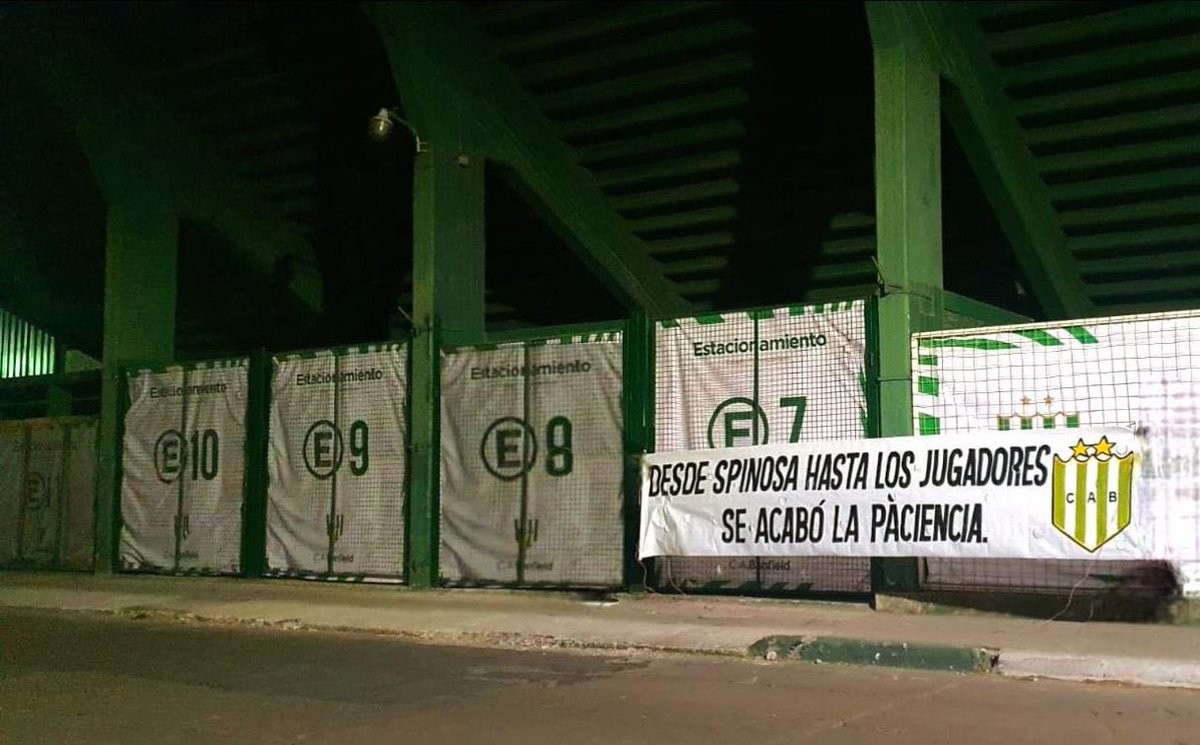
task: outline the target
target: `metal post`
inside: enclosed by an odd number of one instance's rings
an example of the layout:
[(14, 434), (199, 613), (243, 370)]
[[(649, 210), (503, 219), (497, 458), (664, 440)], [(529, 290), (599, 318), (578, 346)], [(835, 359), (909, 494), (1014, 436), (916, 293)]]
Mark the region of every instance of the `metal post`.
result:
[(158, 205), (141, 201), (136, 204), (108, 204), (103, 330), (103, 357), (100, 429), (98, 447), (95, 565), (99, 572), (114, 571), (117, 562), (120, 515), (119, 495), (123, 416), (127, 395), (122, 365), (129, 361), (168, 362), (174, 353), (178, 221), (174, 213)]
[[(883, 437), (912, 434), (912, 413), (910, 343), (912, 333), (938, 323), (942, 296), (940, 105), (940, 77), (935, 62), (901, 27), (889, 22), (887, 8), (870, 3), (868, 13), (874, 47), (876, 216), (879, 278), (882, 290), (878, 303), (878, 431)], [(918, 563), (912, 559), (872, 560), (873, 591), (910, 592), (918, 589)]]
[(272, 366), (271, 356), (262, 348), (251, 354), (248, 372), (248, 395), (246, 415), (245, 470), (242, 516), (241, 567), (243, 576), (253, 578), (261, 577), (265, 570), (267, 490), (269, 480), (267, 458), (268, 453)]
[(654, 417), (655, 413), (654, 374), (654, 321), (645, 310), (635, 310), (626, 325), (623, 342), (623, 415), (625, 466), (623, 504), (624, 541), (623, 584), (629, 592), (644, 591), (646, 578), (642, 565), (637, 556), (640, 533), (640, 455), (654, 450)]
[(435, 149), (417, 155), (414, 168), (413, 336), (411, 349), (410, 414), (411, 467), (406, 520), (406, 576), (410, 587), (431, 588), (439, 582), (440, 454), (440, 356), (443, 328), (447, 343), (461, 345), (484, 342), (483, 296), (484, 236), (483, 159), (469, 154), (442, 151)]

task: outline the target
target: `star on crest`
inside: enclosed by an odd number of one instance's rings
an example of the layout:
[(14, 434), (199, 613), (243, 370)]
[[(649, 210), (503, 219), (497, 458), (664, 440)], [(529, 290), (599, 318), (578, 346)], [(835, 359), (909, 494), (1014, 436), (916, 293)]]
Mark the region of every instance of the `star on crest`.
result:
[(1090, 446), (1084, 443), (1083, 439), (1079, 439), (1078, 443), (1074, 446), (1072, 448), (1074, 456), (1080, 458), (1088, 458)]

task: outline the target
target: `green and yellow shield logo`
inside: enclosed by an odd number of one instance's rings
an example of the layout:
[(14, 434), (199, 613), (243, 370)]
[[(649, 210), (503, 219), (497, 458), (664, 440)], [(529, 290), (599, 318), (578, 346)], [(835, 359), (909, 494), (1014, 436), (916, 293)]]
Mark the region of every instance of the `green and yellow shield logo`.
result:
[(1053, 488), (1052, 517), (1054, 526), (1083, 549), (1093, 553), (1127, 528), (1131, 521), (1133, 462), (1133, 452), (1118, 456), (1114, 451), (1116, 444), (1102, 437), (1098, 443), (1089, 444), (1080, 439), (1066, 459), (1055, 455), (1052, 480)]

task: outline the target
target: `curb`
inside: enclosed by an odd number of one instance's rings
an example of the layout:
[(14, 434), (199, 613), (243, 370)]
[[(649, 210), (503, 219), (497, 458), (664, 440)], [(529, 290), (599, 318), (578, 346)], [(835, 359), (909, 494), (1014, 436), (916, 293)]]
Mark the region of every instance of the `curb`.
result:
[(1112, 656), (1092, 657), (1031, 652), (1011, 652), (1003, 654), (996, 671), (1003, 676), (1028, 679), (1041, 678), (1073, 681), (1118, 683), (1148, 686), (1196, 689), (1200, 688), (1200, 665), (1172, 660)]
[(769, 636), (755, 642), (748, 650), (748, 656), (770, 660), (796, 660), (819, 664), (823, 663), (961, 672), (984, 673), (994, 671), (999, 661), (999, 651), (981, 648), (869, 641), (836, 637)]

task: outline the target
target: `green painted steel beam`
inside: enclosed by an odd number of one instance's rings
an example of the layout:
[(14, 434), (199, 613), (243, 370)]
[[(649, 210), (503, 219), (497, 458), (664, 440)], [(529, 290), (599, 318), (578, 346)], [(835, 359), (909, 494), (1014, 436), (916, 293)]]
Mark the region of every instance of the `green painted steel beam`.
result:
[(547, 12), (558, 10), (576, 5), (575, 0), (538, 0), (534, 1), (522, 0), (514, 0), (509, 2), (497, 3), (491, 3), (480, 7), (478, 11), (486, 22), (491, 24), (510, 23), (525, 20)]
[(1115, 230), (1105, 233), (1098, 233), (1068, 238), (1068, 248), (1082, 256), (1090, 253), (1132, 248), (1144, 249), (1149, 247), (1179, 244), (1200, 244), (1200, 220), (1190, 224), (1132, 230)]
[(1163, 160), (1200, 155), (1200, 135), (1163, 139), (1126, 145), (1102, 147), (1087, 150), (1037, 157), (1036, 161), (1039, 172), (1045, 175), (1066, 174), (1081, 170), (1110, 168), (1148, 161)]
[(731, 178), (727, 178), (652, 191), (625, 195), (611, 198), (610, 202), (614, 208), (623, 214), (630, 212), (676, 205), (684, 205), (694, 202), (736, 196), (741, 190), (740, 182)]
[(320, 156), (317, 150), (317, 144), (313, 143), (304, 143), (282, 148), (274, 148), (267, 152), (246, 158), (236, 166), (238, 172), (248, 177), (252, 177), (272, 172), (284, 172), (300, 168), (309, 172), (317, 162)]
[(296, 269), (290, 289), (302, 305), (316, 311), (322, 307), (321, 281), (312, 247), (296, 226), (276, 216), (251, 185), (241, 177), (194, 130), (191, 123), (134, 82), (138, 77), (62, 16), (42, 12), (18, 30), (7, 25), (0, 33), (0, 62), (27, 76), (70, 122), (99, 187), (108, 202), (135, 199), (170, 205), (180, 216), (205, 222), (220, 232), (252, 269), (267, 277), (274, 275), (279, 261), (290, 257)]
[(869, 232), (874, 235), (875, 227), (875, 216), (860, 212), (850, 212), (836, 215), (829, 221), (829, 233), (856, 232)]
[(1057, 57), (1001, 67), (1000, 80), (1006, 88), (1022, 86), (1123, 71), (1143, 65), (1150, 65), (1194, 56), (1200, 47), (1200, 34), (1189, 34), (1183, 36), (1154, 39), (1150, 41), (1113, 48), (1105, 47), (1063, 57)]
[[(1026, 146), (1010, 101), (1001, 86), (995, 66), (984, 51), (985, 40), (975, 20), (961, 4), (940, 2), (895, 3), (888, 12), (893, 33), (926, 50), (954, 87), (944, 104), (946, 116), (968, 158), (1028, 281), (1032, 294), (1049, 317), (1082, 317), (1090, 314), (1090, 307), (1071, 254), (1066, 250), (1064, 234), (1050, 200), (1048, 189), (1038, 174), (1033, 157)], [(870, 4), (880, 14), (884, 6)]]
[(249, 125), (260, 124), (269, 121), (283, 121), (303, 115), (302, 105), (297, 97), (285, 94), (279, 94), (271, 96), (263, 96), (236, 107), (215, 107), (209, 110), (195, 115), (194, 120), (203, 129), (209, 131), (221, 131), (222, 135), (243, 130)]
[(1097, 309), (1107, 315), (1115, 316), (1126, 315), (1175, 311), (1188, 311), (1195, 310), (1196, 305), (1194, 297), (1168, 299), (1164, 298), (1141, 302), (1107, 302), (1103, 299), (1097, 299)]
[(946, 312), (966, 316), (977, 321), (982, 325), (1004, 325), (1026, 323), (1034, 320), (1027, 316), (988, 304), (947, 290), (944, 294), (944, 308)]
[(645, 232), (718, 226), (730, 223), (736, 220), (739, 213), (737, 207), (730, 205), (722, 205), (707, 208), (663, 214), (629, 220), (630, 228), (639, 234)]
[[(867, 319), (877, 330), (878, 378), (868, 383), (878, 391), (879, 408), (873, 430), (881, 436), (912, 435), (912, 409), (910, 343), (912, 333), (939, 326), (943, 282), (940, 82), (937, 62), (926, 46), (917, 42), (905, 26), (910, 22), (905, 5), (867, 2), (867, 16), (873, 47), (874, 75), (875, 183), (875, 216), (878, 274), (884, 290), (875, 305), (878, 319)], [(919, 577), (917, 561), (905, 559), (872, 559), (872, 591), (916, 591)]]
[(806, 291), (801, 299), (804, 302), (818, 303), (823, 302), (843, 301), (848, 297), (860, 298), (873, 296), (878, 290), (877, 284), (871, 283), (825, 288), (816, 288)]
[(171, 207), (150, 200), (130, 199), (108, 203), (105, 262), (101, 404), (97, 451), (97, 485), (95, 534), (96, 568), (103, 573), (117, 569), (119, 550), (121, 464), (124, 403), (127, 396), (123, 367), (130, 362), (159, 363), (172, 361), (175, 349), (178, 219)]
[(225, 153), (235, 154), (271, 150), (280, 142), (297, 142), (314, 143), (318, 135), (317, 126), (314, 122), (296, 121), (283, 121), (278, 126), (264, 130), (235, 133), (223, 138), (220, 144)]
[(262, 54), (262, 45), (251, 42), (239, 45), (226, 47), (214, 52), (191, 55), (186, 59), (170, 65), (143, 71), (140, 76), (141, 81), (151, 84), (177, 80), (182, 76), (193, 76), (199, 74), (211, 73), (214, 68), (230, 65), (239, 65)]
[(696, 155), (651, 162), (647, 164), (597, 172), (595, 179), (601, 188), (608, 189), (623, 187), (630, 187), (649, 182), (688, 177), (710, 172), (727, 173), (738, 167), (743, 160), (740, 150), (729, 149)]
[(1200, 186), (1200, 167), (1189, 167), (1153, 171), (1128, 175), (1099, 178), (1052, 185), (1050, 187), (1051, 198), (1057, 203), (1076, 200), (1106, 198), (1169, 189), (1188, 189)]
[(998, 2), (996, 1), (972, 3), (972, 10), (978, 18), (992, 20), (1014, 16), (1029, 12), (1056, 8), (1072, 4), (1076, 0), (1006, 0)]
[(682, 295), (689, 298), (710, 297), (719, 292), (722, 282), (718, 277), (711, 279), (702, 279), (686, 281), (676, 283), (679, 290)]
[(992, 53), (1008, 53), (1074, 43), (1111, 35), (1126, 35), (1141, 30), (1163, 27), (1200, 18), (1200, 5), (1188, 2), (1159, 2), (1155, 3), (1141, 3), (1109, 12), (1071, 17), (1059, 21), (987, 35), (986, 49)]
[(172, 99), (178, 104), (191, 107), (218, 105), (221, 99), (231, 100), (254, 95), (261, 95), (263, 91), (284, 88), (287, 84), (287, 79), (283, 73), (276, 71), (270, 71), (252, 75), (248, 75), (232, 78), (222, 77), (207, 83), (179, 91)]
[(1200, 127), (1200, 104), (1186, 104), (1149, 110), (1128, 112), (1105, 117), (1048, 126), (1029, 127), (1025, 131), (1025, 141), (1031, 146), (1044, 146), (1076, 141), (1082, 138), (1095, 138), (1125, 135), (1167, 128), (1192, 125)]
[(389, 2), (362, 5), (378, 30), (388, 54), (407, 118), (433, 150), (478, 152), (509, 167), (513, 181), (548, 223), (625, 306), (642, 307), (662, 317), (686, 314), (688, 305), (645, 253), (643, 245), (608, 204), (605, 197), (538, 110), (534, 98), (524, 90), (486, 37), (475, 28), (466, 8), (455, 3), (411, 3)]
[(599, 48), (575, 53), (549, 61), (522, 66), (518, 74), (526, 85), (539, 85), (552, 81), (582, 76), (628, 63), (695, 50), (705, 50), (751, 35), (752, 27), (740, 21), (728, 19), (688, 27), (648, 37), (616, 43)]
[(1143, 278), (1126, 282), (1097, 283), (1089, 285), (1089, 293), (1098, 301), (1105, 298), (1118, 298), (1134, 296), (1155, 297), (1165, 294), (1179, 295), (1190, 294), (1193, 298), (1192, 302), (1194, 307), (1194, 297), (1200, 294), (1200, 271), (1194, 275), (1177, 277)]
[(462, 155), (451, 147), (417, 154), (414, 166), (413, 216), (414, 220), (413, 287), (413, 329), (410, 376), (410, 425), (411, 461), (406, 513), (406, 578), (411, 587), (428, 588), (439, 584), (440, 416), (441, 375), (440, 360), (443, 331), (447, 344), (455, 345), (485, 342), (484, 243), (484, 179), (482, 159)]
[(549, 29), (534, 33), (516, 34), (499, 42), (497, 46), (502, 56), (510, 56), (552, 46), (559, 46), (593, 37), (620, 32), (641, 25), (667, 20), (712, 7), (715, 3), (687, 1), (683, 2), (660, 2), (613, 6), (596, 15), (554, 25)]
[(703, 114), (712, 114), (742, 107), (749, 103), (749, 94), (745, 89), (738, 87), (727, 87), (712, 91), (619, 109), (613, 111), (565, 121), (556, 128), (564, 138), (593, 137), (605, 132), (637, 126), (654, 124), (675, 119)]
[(724, 256), (705, 256), (675, 261), (663, 261), (664, 271), (669, 276), (684, 274), (691, 274), (707, 272), (714, 273), (724, 271), (728, 265), (728, 258)]
[(627, 592), (644, 590), (644, 568), (637, 555), (640, 538), (641, 463), (640, 456), (655, 450), (655, 320), (644, 311), (635, 311), (626, 325), (622, 348), (623, 361), (622, 412), (624, 471), (622, 503), (623, 543), (623, 583)]
[(580, 163), (587, 165), (602, 161), (639, 156), (652, 157), (658, 152), (704, 144), (739, 140), (746, 135), (745, 123), (737, 119), (726, 119), (650, 134), (640, 134), (590, 145), (576, 147)]
[(543, 111), (551, 113), (572, 109), (601, 106), (634, 96), (660, 92), (679, 86), (700, 83), (746, 73), (753, 67), (753, 58), (747, 52), (734, 52), (728, 54), (698, 59), (681, 64), (641, 73), (608, 79), (539, 96), (539, 104)]
[(1158, 254), (1140, 254), (1129, 256), (1112, 257), (1081, 261), (1081, 272), (1086, 280), (1102, 277), (1116, 276), (1125, 278), (1165, 271), (1177, 272), (1181, 270), (1192, 270), (1200, 274), (1200, 250), (1192, 250)]
[(875, 265), (868, 260), (859, 260), (844, 262), (822, 262), (813, 267), (811, 275), (811, 282), (822, 285), (858, 285), (869, 283), (876, 275)]
[(654, 240), (647, 243), (649, 254), (656, 256), (695, 251), (718, 249), (727, 249), (733, 247), (737, 241), (737, 237), (733, 231), (714, 231), (705, 233), (674, 238)]
[(913, 332), (937, 327), (943, 276), (941, 213), (940, 84), (936, 61), (902, 29), (903, 13), (896, 4), (868, 3), (867, 12), (874, 47), (875, 87), (875, 161), (877, 264), (885, 294), (879, 300), (881, 401), (882, 405), (881, 433), (885, 436), (912, 434), (909, 340)]
[(1016, 99), (1014, 110), (1018, 117), (1028, 117), (1058, 114), (1070, 114), (1078, 110), (1099, 107), (1109, 107), (1124, 103), (1184, 92), (1200, 91), (1200, 71), (1190, 70), (1163, 75), (1159, 75), (1096, 86), (1056, 92), (1040, 96)]
[(848, 259), (853, 257), (870, 256), (875, 254), (877, 249), (877, 240), (873, 234), (864, 236), (824, 240), (820, 245), (819, 255), (823, 258), (827, 257)]
[(1159, 199), (1144, 199), (1116, 208), (1110, 206), (1064, 211), (1061, 216), (1063, 226), (1069, 228), (1091, 227), (1118, 224), (1142, 220), (1182, 217), (1186, 218), (1200, 215), (1200, 196), (1195, 195), (1182, 197)]

